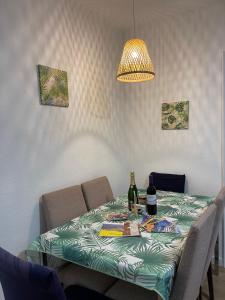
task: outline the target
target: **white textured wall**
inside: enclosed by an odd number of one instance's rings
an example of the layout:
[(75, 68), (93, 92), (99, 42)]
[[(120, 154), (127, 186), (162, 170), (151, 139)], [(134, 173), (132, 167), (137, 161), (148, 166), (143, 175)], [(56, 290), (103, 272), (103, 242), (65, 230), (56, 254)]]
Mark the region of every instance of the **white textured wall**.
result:
[[(48, 0), (44, 1), (26, 0), (0, 0), (0, 141), (0, 245), (15, 253), (25, 249), (27, 245), (39, 232), (39, 221), (38, 200), (41, 194), (104, 174), (108, 175), (116, 195), (127, 188), (127, 170), (134, 168), (139, 186), (146, 185), (148, 172), (153, 171), (184, 172), (188, 179), (187, 189), (191, 193), (215, 194), (219, 188), (221, 183), (221, 128), (222, 52), (225, 48), (225, 31), (224, 4), (209, 9), (174, 17), (167, 17), (138, 28), (138, 35), (147, 41), (156, 72), (155, 80), (147, 83), (129, 84), (118, 83), (113, 79), (122, 47), (120, 34), (98, 17), (86, 12), (72, 0)], [(69, 108), (59, 108), (40, 105), (36, 67), (39, 63), (68, 71), (70, 104)], [(183, 131), (161, 131), (161, 101), (186, 99), (190, 101), (190, 129)]]
[[(121, 129), (122, 115), (120, 111), (121, 99), (120, 87), (114, 78), (121, 45), (121, 36), (98, 17), (86, 12), (72, 0), (48, 0), (44, 1), (28, 0), (0, 0), (0, 142), (0, 245), (16, 254), (25, 249), (29, 243), (39, 234), (39, 210), (38, 205), (39, 197), (44, 193), (68, 186), (80, 183), (98, 176), (107, 175), (116, 194), (124, 191), (123, 180), (126, 173), (126, 160), (123, 155), (123, 142)], [(70, 108), (44, 106), (39, 105), (39, 93), (36, 67), (38, 63), (68, 71)]]
[[(207, 9), (177, 16), (162, 18), (144, 26), (137, 26), (137, 35), (146, 40), (156, 72), (155, 80), (146, 83), (128, 84), (123, 87), (126, 94), (126, 118), (127, 130), (124, 138), (129, 146), (128, 151), (130, 163), (136, 171), (138, 185), (146, 185), (148, 172), (153, 171), (185, 173), (187, 177), (187, 191), (191, 193), (212, 194), (217, 193), (221, 185), (221, 122), (222, 80), (222, 53), (225, 48), (225, 3), (215, 6), (211, 6)], [(165, 101), (182, 100), (190, 100), (190, 121), (188, 130), (161, 130), (161, 103)]]

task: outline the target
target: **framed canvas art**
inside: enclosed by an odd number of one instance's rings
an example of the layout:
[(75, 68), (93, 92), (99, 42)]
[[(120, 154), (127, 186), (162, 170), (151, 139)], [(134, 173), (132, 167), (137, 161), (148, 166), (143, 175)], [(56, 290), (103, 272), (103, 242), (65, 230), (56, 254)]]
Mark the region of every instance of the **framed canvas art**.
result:
[(162, 129), (167, 130), (173, 130), (188, 129), (189, 125), (189, 101), (180, 101), (178, 102), (168, 102), (162, 103)]
[(38, 65), (39, 86), (40, 88), (40, 103), (44, 105), (51, 105), (55, 106), (68, 107), (69, 105), (68, 91), (68, 87), (67, 72), (49, 67), (48, 66)]

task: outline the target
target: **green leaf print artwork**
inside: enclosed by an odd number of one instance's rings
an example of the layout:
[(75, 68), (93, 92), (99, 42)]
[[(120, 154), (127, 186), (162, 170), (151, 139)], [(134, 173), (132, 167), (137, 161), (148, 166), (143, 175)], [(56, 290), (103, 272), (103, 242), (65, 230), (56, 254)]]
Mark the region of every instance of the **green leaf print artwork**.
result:
[(178, 102), (162, 103), (162, 129), (166, 130), (177, 129), (177, 130), (184, 129), (188, 129), (189, 123), (189, 101), (182, 101)]
[(69, 106), (68, 91), (68, 87), (67, 72), (41, 65), (38, 65), (39, 87), (40, 85), (40, 100), (41, 104), (45, 105), (49, 105), (67, 107)]

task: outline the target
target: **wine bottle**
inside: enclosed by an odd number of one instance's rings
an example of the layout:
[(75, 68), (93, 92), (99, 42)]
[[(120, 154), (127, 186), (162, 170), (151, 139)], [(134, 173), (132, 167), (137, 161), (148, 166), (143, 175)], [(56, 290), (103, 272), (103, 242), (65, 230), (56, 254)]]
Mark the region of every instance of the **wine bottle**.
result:
[(134, 172), (130, 172), (130, 184), (128, 192), (128, 208), (131, 212), (132, 208), (133, 210), (134, 204), (137, 204), (137, 188), (135, 182)]
[(149, 185), (147, 189), (147, 197), (146, 206), (146, 210), (149, 215), (156, 215), (157, 213), (157, 205), (156, 190), (155, 186), (153, 184), (153, 177), (151, 174), (149, 180)]

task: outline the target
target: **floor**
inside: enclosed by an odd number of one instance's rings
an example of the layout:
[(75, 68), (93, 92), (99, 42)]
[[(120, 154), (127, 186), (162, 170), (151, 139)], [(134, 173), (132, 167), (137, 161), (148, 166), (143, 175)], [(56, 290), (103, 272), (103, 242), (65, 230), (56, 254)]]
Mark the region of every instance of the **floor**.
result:
[[(220, 268), (219, 272), (219, 276), (215, 275), (213, 275), (214, 288), (215, 300), (225, 300), (225, 270), (224, 268)], [(208, 288), (207, 281), (205, 281), (202, 292), (202, 300), (204, 300), (209, 299), (208, 292)]]

